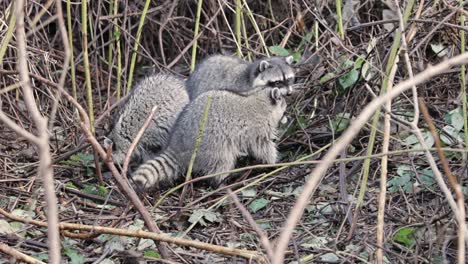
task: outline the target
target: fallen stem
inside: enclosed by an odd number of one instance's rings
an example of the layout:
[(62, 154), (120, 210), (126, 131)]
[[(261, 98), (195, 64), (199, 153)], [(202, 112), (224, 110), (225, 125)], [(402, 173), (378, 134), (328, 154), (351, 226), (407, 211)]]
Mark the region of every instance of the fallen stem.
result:
[[(254, 251), (230, 248), (197, 241), (179, 238), (159, 233), (150, 232), (139, 230), (131, 230), (116, 228), (96, 226), (68, 223), (59, 223), (59, 230), (78, 230), (91, 232), (95, 233), (115, 235), (150, 239), (162, 242), (171, 243), (181, 246), (188, 246), (212, 252), (233, 256), (238, 256), (246, 258), (250, 260), (255, 260), (262, 263), (266, 263), (265, 257), (261, 253)], [(1, 208), (0, 209), (0, 214), (12, 220), (24, 223), (31, 224), (42, 227), (48, 227), (48, 223), (46, 222), (36, 220), (28, 219), (13, 215)]]

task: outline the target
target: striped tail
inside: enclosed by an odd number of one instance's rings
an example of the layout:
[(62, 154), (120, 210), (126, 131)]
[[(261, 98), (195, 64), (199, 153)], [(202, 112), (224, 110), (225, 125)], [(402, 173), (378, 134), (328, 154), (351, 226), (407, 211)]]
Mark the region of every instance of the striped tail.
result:
[(162, 183), (171, 183), (176, 180), (180, 173), (180, 168), (175, 158), (170, 154), (165, 151), (156, 157), (147, 161), (143, 164), (138, 167), (131, 177), (134, 183), (140, 188), (146, 189), (150, 189), (154, 187), (158, 187)]

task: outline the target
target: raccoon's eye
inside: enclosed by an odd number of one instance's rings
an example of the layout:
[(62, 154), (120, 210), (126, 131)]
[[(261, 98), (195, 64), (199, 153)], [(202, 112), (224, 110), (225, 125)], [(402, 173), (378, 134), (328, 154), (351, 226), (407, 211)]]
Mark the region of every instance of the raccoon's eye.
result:
[(280, 81), (275, 81), (274, 83), (273, 81), (273, 85), (276, 87), (280, 86), (282, 82)]

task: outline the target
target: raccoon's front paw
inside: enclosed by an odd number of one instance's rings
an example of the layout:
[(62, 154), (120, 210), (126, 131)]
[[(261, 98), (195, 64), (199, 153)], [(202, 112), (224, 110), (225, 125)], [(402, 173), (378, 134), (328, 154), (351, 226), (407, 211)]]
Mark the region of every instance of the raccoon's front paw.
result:
[(285, 115), (284, 114), (280, 121), (280, 124), (283, 125), (287, 124), (288, 122), (288, 117)]

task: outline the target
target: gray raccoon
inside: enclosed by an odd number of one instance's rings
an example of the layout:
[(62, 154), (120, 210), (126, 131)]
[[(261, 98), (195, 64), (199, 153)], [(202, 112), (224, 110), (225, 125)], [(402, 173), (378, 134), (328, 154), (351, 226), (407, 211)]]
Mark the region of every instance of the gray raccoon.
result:
[(207, 58), (197, 65), (194, 72), (190, 76), (186, 82), (187, 89), (191, 100), (203, 93), (212, 90), (228, 90), (240, 94), (250, 92), (255, 89), (267, 86), (281, 88), (283, 94), (291, 94), (295, 76), (294, 70), (291, 66), (292, 60), (292, 56), (284, 57), (275, 57), (263, 59), (248, 63), (238, 58), (224, 55), (215, 55)]
[(156, 112), (134, 151), (130, 161), (136, 161), (143, 160), (153, 155), (163, 148), (168, 143), (170, 131), (182, 109), (188, 104), (189, 98), (183, 80), (172, 75), (160, 73), (145, 78), (141, 81), (133, 88), (129, 97), (125, 103), (114, 117), (112, 130), (107, 136), (113, 144), (113, 161), (118, 164), (123, 164), (127, 152), (134, 138), (148, 117), (153, 107), (157, 107)]
[[(170, 140), (167, 148), (154, 158), (147, 161), (138, 168), (132, 176), (133, 182), (138, 186), (147, 189), (159, 186), (160, 183), (173, 184), (186, 170), (190, 161), (208, 97), (212, 95), (212, 102), (205, 125), (203, 134), (193, 166), (193, 174), (204, 175), (224, 172), (233, 169), (238, 158), (249, 155), (262, 162), (271, 164), (276, 162), (278, 155), (275, 140), (277, 136), (277, 128), (286, 108), (286, 102), (278, 88), (267, 88), (256, 91), (248, 96), (244, 96), (227, 91), (213, 90), (200, 95), (185, 108), (179, 117), (172, 131)], [(228, 174), (224, 174), (214, 178), (213, 182), (218, 185)]]

